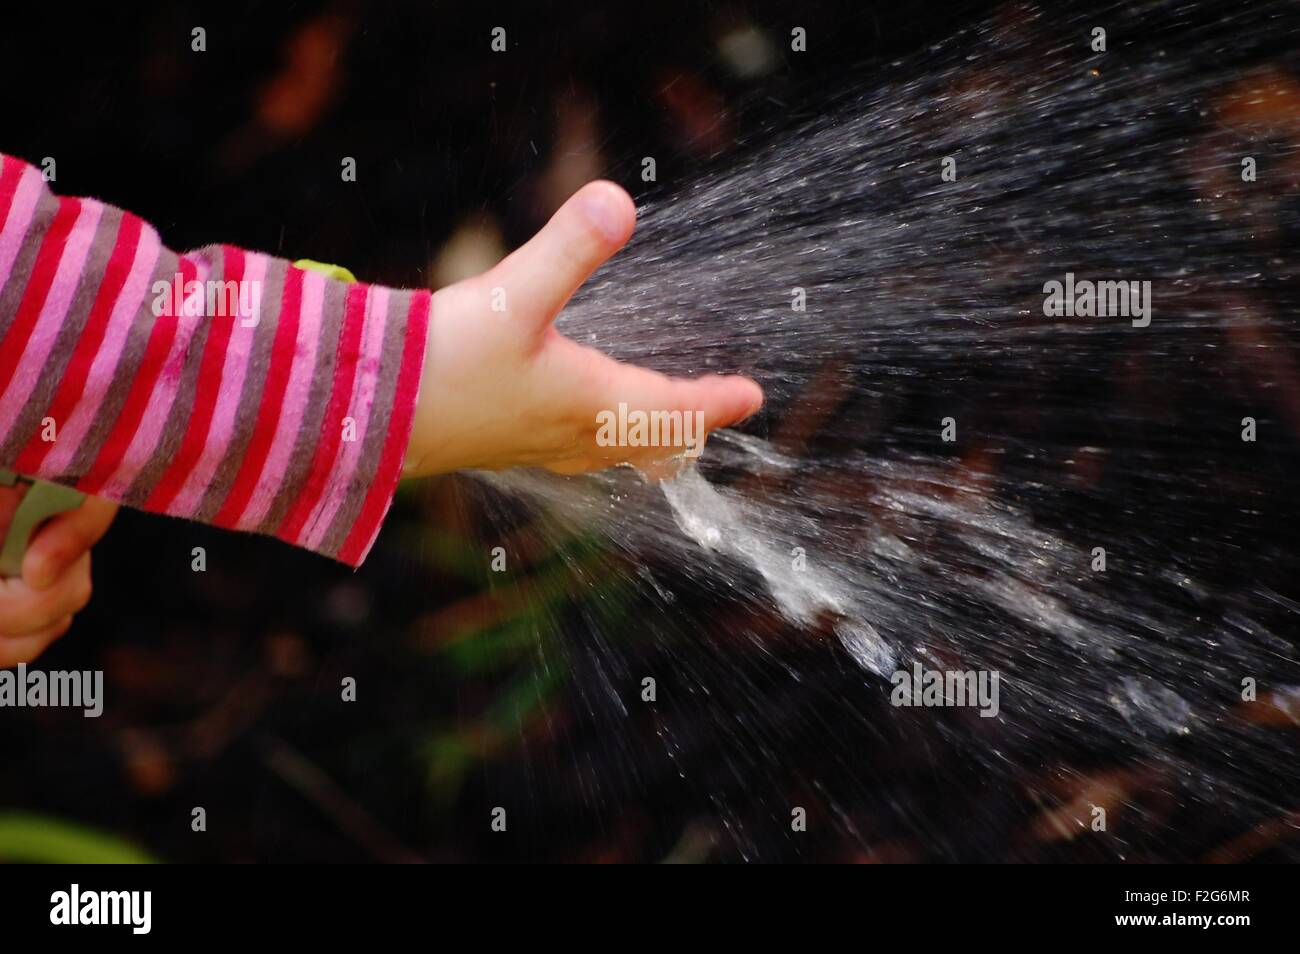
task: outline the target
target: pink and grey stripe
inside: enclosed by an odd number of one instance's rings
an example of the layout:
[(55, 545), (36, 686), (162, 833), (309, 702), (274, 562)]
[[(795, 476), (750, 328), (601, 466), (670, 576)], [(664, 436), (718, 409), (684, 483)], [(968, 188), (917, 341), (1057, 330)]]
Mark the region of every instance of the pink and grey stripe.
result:
[[(16, 158), (0, 155), (0, 467), (63, 484), (147, 510), (277, 537), (356, 566), (367, 555), (392, 500), (412, 426), (430, 314), (430, 293), (345, 284), (274, 258), (222, 245), (180, 255), (163, 248), (155, 230), (132, 215), (91, 199), (61, 198), (50, 193), (39, 170)], [(155, 307), (165, 285), (167, 303), (182, 301), (182, 309)]]

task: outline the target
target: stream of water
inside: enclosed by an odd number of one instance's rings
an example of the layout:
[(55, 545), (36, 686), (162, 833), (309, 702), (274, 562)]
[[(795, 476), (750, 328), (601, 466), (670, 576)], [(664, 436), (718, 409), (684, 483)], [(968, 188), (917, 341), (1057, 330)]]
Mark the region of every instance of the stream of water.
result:
[[(1300, 410), (1296, 307), (1300, 299), (1300, 87), (1293, 68), (1300, 14), (1292, 3), (1238, 5), (1129, 3), (1087, 18), (1025, 5), (906, 60), (866, 69), (818, 119), (775, 133), (736, 160), (644, 210), (632, 246), (606, 266), (561, 316), (562, 332), (623, 358), (678, 373), (743, 370), (764, 385), (769, 406), (741, 431), (714, 435), (700, 464), (657, 486), (626, 470), (576, 480), (519, 472), (484, 477), (499, 492), (538, 503), (558, 526), (595, 534), (644, 596), (643, 612), (710, 626), (717, 607), (695, 609), (680, 591), (706, 589), (754, 613), (771, 613), (854, 664), (859, 694), (887, 700), (893, 674), (915, 667), (999, 672), (1001, 701), (997, 717), (935, 724), (968, 762), (1020, 779), (1036, 803), (1070, 805), (1054, 784), (1073, 778), (1083, 802), (1048, 819), (1070, 838), (1092, 824), (1092, 805), (1131, 806), (1153, 790), (1202, 821), (1232, 804), (1226, 839), (1295, 810), (1300, 703), (1295, 496)], [(1051, 282), (1131, 281), (1133, 313), (1050, 315)], [(1145, 837), (1122, 826), (1103, 855), (1123, 858)], [(765, 629), (731, 621), (732, 634), (764, 651)], [(1106, 51), (1090, 48), (1094, 27), (1106, 29)]]

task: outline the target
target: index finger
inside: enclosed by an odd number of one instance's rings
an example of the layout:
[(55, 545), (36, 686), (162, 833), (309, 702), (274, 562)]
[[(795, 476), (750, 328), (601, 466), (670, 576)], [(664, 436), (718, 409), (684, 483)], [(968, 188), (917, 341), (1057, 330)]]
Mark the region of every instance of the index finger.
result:
[(56, 516), (43, 525), (32, 538), (23, 562), (23, 580), (34, 589), (44, 589), (50, 586), (81, 556), (101, 539), (111, 524), (118, 510), (117, 504), (95, 497), (87, 497), (79, 507)]

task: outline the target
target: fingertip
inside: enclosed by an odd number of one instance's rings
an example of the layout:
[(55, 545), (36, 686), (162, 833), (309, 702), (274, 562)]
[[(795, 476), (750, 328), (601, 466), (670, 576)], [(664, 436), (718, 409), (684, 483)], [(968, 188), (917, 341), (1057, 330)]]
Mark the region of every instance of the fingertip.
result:
[(738, 393), (741, 397), (743, 412), (739, 420), (743, 420), (752, 416), (761, 409), (765, 401), (765, 395), (760, 385), (751, 378), (739, 375), (736, 379), (739, 386)]
[(55, 583), (61, 572), (60, 562), (57, 555), (38, 548), (33, 543), (24, 557), (21, 575), (24, 583), (33, 590), (46, 590)]
[(60, 519), (61, 515), (46, 523), (34, 534), (28, 546), (22, 565), (22, 579), (32, 590), (45, 590), (54, 585), (72, 561), (72, 548), (67, 521)]
[(636, 217), (635, 203), (625, 189), (610, 180), (596, 180), (585, 185), (576, 193), (574, 200), (586, 219), (605, 239), (619, 248), (628, 241), (635, 227)]
[(708, 381), (709, 396), (714, 412), (710, 417), (712, 422), (710, 428), (728, 427), (741, 422), (752, 416), (762, 407), (764, 396), (761, 388), (754, 380), (741, 376), (718, 376)]
[(42, 525), (32, 537), (23, 561), (22, 578), (31, 589), (46, 589), (54, 585), (75, 562), (101, 539), (110, 527), (118, 509), (116, 504), (94, 497), (90, 497), (78, 507), (59, 514)]

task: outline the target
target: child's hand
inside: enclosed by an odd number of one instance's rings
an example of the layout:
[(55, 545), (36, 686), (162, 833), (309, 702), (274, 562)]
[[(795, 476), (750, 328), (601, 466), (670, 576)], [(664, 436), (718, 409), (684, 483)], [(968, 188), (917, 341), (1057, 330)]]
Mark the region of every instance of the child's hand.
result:
[(434, 296), (427, 353), (405, 473), (413, 476), (468, 468), (501, 469), (517, 465), (540, 466), (562, 473), (578, 473), (628, 461), (655, 470), (656, 463), (681, 454), (681, 448), (599, 446), (597, 414), (617, 412), (620, 402), (632, 410), (702, 412), (706, 432), (736, 423), (756, 412), (764, 399), (758, 385), (747, 378), (711, 376), (692, 379), (675, 379), (617, 361), (561, 336), (551, 325), (564, 304), (594, 270), (627, 242), (635, 225), (635, 207), (624, 190), (605, 181), (588, 184), (564, 204), (535, 237), (488, 272), (438, 291)]
[[(116, 504), (89, 496), (78, 508), (58, 515), (47, 522), (32, 537), (24, 559), (21, 578), (0, 578), (0, 669), (32, 661), (69, 628), (73, 615), (85, 606), (91, 596), (90, 549), (105, 533), (117, 511)], [(0, 488), (0, 540), (5, 533), (21, 498), (21, 491), (15, 488)]]

